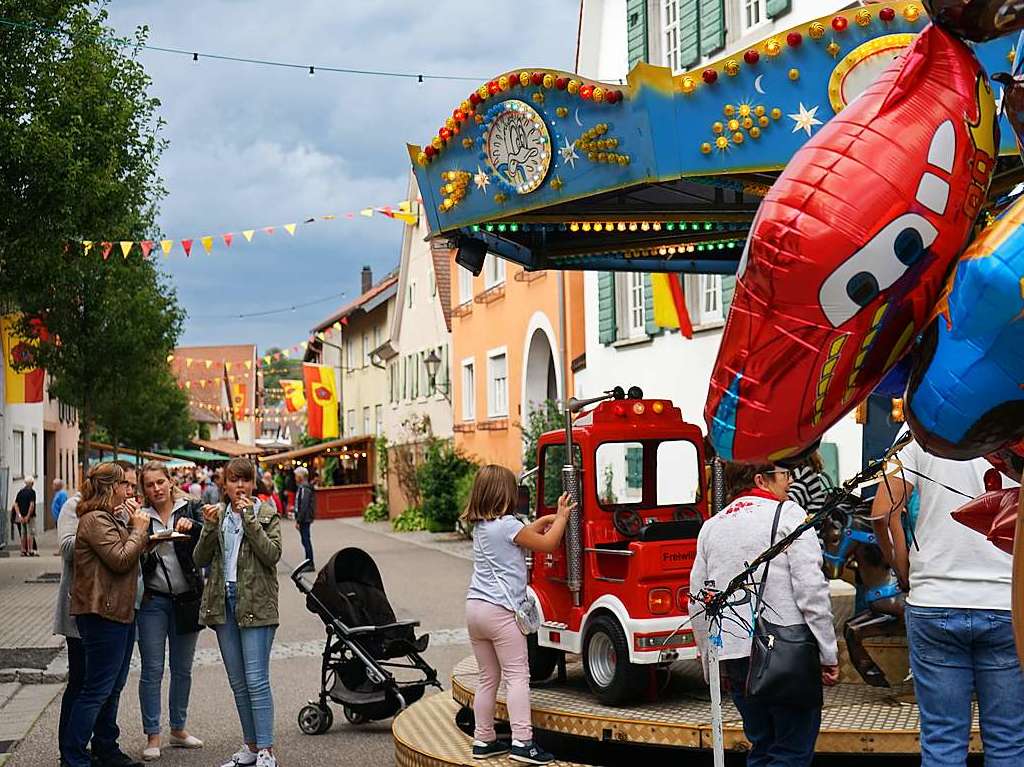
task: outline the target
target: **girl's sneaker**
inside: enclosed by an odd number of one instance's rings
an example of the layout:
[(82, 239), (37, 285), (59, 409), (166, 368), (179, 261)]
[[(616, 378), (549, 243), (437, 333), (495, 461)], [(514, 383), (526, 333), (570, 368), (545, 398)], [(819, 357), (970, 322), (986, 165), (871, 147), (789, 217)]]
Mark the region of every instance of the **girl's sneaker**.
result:
[(515, 761), (528, 764), (541, 765), (545, 765), (554, 761), (554, 756), (538, 747), (533, 740), (522, 743), (513, 740), (511, 748), (510, 758)]
[(261, 749), (258, 753), (256, 759), (255, 767), (277, 767), (276, 757), (267, 749)]
[(498, 740), (488, 743), (474, 739), (472, 750), (473, 759), (485, 759), (503, 755), (509, 752), (510, 748), (503, 742)]
[(257, 754), (250, 750), (247, 745), (244, 744), (231, 758), (231, 760), (220, 766), (222, 767), (253, 767), (257, 761)]

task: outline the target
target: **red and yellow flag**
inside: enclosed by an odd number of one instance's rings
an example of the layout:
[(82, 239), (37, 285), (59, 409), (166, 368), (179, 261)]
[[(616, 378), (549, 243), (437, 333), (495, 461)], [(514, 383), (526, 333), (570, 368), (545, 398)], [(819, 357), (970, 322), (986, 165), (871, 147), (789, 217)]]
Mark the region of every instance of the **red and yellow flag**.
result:
[(665, 273), (653, 273), (651, 276), (654, 307), (654, 323), (660, 327), (667, 328), (678, 328), (683, 336), (691, 339), (693, 335), (692, 325), (686, 305), (681, 279), (681, 275)]
[(8, 315), (0, 318), (5, 377), (6, 401), (11, 404), (36, 403), (43, 401), (45, 371), (40, 368), (16, 369), (16, 365), (22, 364), (30, 359), (31, 347), (37, 343), (35, 340), (27, 339), (17, 332), (18, 315)]
[(247, 408), (247, 383), (235, 383), (231, 385), (232, 397), (232, 411), (234, 416), (234, 420), (240, 420), (245, 416)]
[(296, 412), (306, 407), (306, 400), (303, 389), (304, 383), (300, 380), (280, 379), (279, 382), (283, 390), (287, 412)]
[(331, 366), (303, 363), (303, 370), (307, 408), (307, 432), (310, 437), (321, 439), (337, 438), (339, 436), (338, 399), (334, 370)]

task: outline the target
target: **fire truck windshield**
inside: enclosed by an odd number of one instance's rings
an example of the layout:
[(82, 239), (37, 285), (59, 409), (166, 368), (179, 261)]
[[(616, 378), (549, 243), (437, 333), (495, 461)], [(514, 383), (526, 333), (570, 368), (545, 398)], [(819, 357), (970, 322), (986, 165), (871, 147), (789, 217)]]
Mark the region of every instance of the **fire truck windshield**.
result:
[(646, 508), (691, 504), (699, 501), (701, 468), (697, 447), (690, 441), (677, 439), (606, 442), (599, 445), (596, 451), (596, 494), (602, 507), (620, 507), (633, 505)]

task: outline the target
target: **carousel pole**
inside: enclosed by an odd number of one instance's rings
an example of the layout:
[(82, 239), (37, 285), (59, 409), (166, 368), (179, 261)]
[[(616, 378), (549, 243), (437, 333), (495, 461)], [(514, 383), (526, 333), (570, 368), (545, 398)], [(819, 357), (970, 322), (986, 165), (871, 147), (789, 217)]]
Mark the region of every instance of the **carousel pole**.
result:
[(723, 718), (721, 692), (721, 680), (719, 654), (719, 649), (721, 641), (720, 629), (716, 634), (709, 636), (708, 648), (709, 679), (711, 698), (711, 711), (713, 762), (713, 767), (724, 767), (724, 747)]
[(1024, 491), (1021, 491), (1019, 499), (1014, 542), (1012, 588), (1012, 609), (1014, 633), (1017, 652), (1020, 662), (1024, 667)]

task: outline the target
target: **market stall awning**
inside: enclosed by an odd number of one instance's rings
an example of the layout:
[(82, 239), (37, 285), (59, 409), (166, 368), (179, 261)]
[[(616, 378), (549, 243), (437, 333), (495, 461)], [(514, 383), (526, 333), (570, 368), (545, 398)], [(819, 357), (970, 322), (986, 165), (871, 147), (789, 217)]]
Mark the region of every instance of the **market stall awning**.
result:
[[(751, 221), (778, 172), (804, 143), (867, 87), (930, 21), (917, 2), (894, 2), (884, 15), (878, 6), (853, 7), (776, 34), (748, 48), (696, 70), (675, 75), (668, 69), (638, 63), (623, 85), (591, 81), (574, 74), (549, 69), (503, 72), (442, 112), (442, 125), (425, 146), (409, 146), (430, 229), (460, 249), (460, 262), (479, 265), (488, 250), (529, 269), (579, 269), (726, 273), (736, 270)], [(973, 47), (989, 74), (1009, 70), (1014, 41), (1004, 37)], [(1000, 152), (1016, 154), (1014, 134), (1002, 116)], [(1019, 162), (1003, 178), (1004, 185), (1019, 176)]]
[(198, 462), (223, 462), (229, 460), (227, 456), (209, 451), (203, 451), (196, 449), (191, 449), (183, 448), (167, 451), (170, 455), (191, 461)]
[(192, 444), (204, 450), (223, 454), (229, 457), (242, 457), (255, 456), (260, 454), (264, 451), (256, 446), (238, 442), (234, 440), (224, 439), (216, 439), (206, 440), (194, 438), (191, 441)]
[(366, 444), (372, 442), (374, 438), (370, 436), (360, 436), (350, 438), (338, 439), (284, 452), (259, 457), (260, 463), (280, 463), (308, 457), (331, 451), (343, 451), (347, 448), (358, 446), (363, 449)]
[[(117, 449), (116, 454), (119, 458), (139, 458), (146, 460), (168, 461), (171, 451), (166, 451), (162, 454), (155, 453), (147, 451), (138, 451), (126, 448), (122, 446)], [(109, 453), (112, 459), (115, 453), (114, 446), (107, 443), (92, 441), (90, 445), (92, 451), (100, 453), (100, 459), (104, 461), (106, 454)]]

